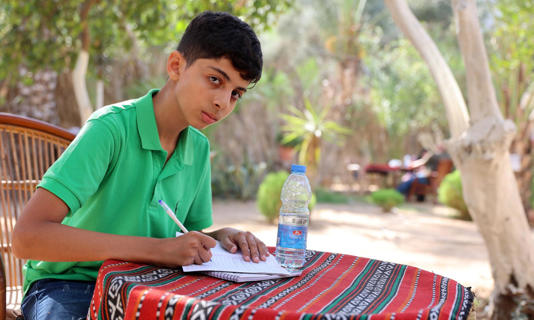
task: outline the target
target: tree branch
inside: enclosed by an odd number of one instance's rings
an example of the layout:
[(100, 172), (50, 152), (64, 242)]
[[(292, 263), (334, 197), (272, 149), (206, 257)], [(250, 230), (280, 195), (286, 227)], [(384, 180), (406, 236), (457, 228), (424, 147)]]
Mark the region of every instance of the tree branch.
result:
[(478, 19), (478, 14), (475, 0), (452, 0), (454, 14), (456, 18), (456, 25), (458, 40), (464, 61), (466, 72), (469, 105), (472, 119), (474, 122), (486, 117), (495, 117), (502, 120), (503, 118), (498, 106), (495, 90), (492, 83), (487, 55), (482, 36)]
[(89, 51), (90, 39), (89, 27), (88, 18), (91, 6), (99, 1), (97, 0), (86, 0), (82, 5), (80, 13), (80, 18), (82, 29), (81, 37), (82, 45), (82, 50)]
[(432, 75), (437, 84), (440, 93), (444, 102), (452, 138), (458, 138), (468, 127), (469, 117), (464, 99), (461, 91), (449, 67), (440, 53), (438, 48), (417, 19), (413, 14), (405, 0), (385, 0), (385, 3), (389, 10), (396, 24), (415, 47), (427, 64)]

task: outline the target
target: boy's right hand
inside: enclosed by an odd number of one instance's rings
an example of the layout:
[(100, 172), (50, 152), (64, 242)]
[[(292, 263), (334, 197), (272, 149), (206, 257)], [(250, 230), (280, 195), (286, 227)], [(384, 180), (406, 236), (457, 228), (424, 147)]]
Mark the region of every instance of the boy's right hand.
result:
[(13, 233), (13, 250), (17, 257), (24, 259), (51, 261), (97, 261), (109, 259), (146, 263), (159, 266), (174, 267), (193, 264), (201, 264), (210, 260), (212, 255), (210, 249), (216, 246), (216, 241), (211, 237), (202, 233), (193, 231), (179, 237), (165, 238), (155, 238), (110, 234), (81, 229), (68, 226), (61, 223), (69, 212), (68, 206), (55, 195), (43, 188), (38, 188), (25, 207), (15, 226)]
[(194, 231), (192, 231), (175, 238), (170, 238), (164, 239), (165, 243), (163, 253), (169, 256), (166, 259), (164, 256), (161, 262), (166, 266), (181, 266), (193, 264), (201, 264), (210, 260), (212, 256), (210, 249), (216, 246), (216, 240), (202, 233)]

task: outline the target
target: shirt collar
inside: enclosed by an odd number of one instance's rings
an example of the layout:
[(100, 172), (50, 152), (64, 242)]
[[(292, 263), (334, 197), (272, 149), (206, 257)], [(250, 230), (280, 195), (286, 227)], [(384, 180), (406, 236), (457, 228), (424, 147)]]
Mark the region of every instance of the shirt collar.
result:
[(184, 129), (180, 135), (177, 148), (177, 152), (175, 152), (175, 156), (177, 154), (183, 164), (188, 165), (192, 165), (194, 160), (194, 152), (195, 154), (193, 139), (191, 137), (193, 129), (189, 126)]
[[(160, 143), (154, 110), (153, 101), (152, 97), (160, 90), (158, 89), (151, 89), (146, 95), (140, 98), (135, 102), (136, 106), (138, 130), (141, 142), (142, 148), (148, 150), (155, 150), (159, 151), (163, 150)], [(192, 139), (190, 137), (192, 129), (191, 127), (186, 127), (181, 133), (174, 153), (172, 157), (178, 159), (178, 162), (187, 165), (192, 165), (194, 160), (194, 148)]]
[(140, 98), (135, 102), (136, 106), (138, 130), (141, 142), (142, 148), (149, 150), (161, 150), (162, 148), (159, 139), (158, 131), (155, 117), (152, 97), (160, 90), (158, 89), (152, 89), (144, 96)]

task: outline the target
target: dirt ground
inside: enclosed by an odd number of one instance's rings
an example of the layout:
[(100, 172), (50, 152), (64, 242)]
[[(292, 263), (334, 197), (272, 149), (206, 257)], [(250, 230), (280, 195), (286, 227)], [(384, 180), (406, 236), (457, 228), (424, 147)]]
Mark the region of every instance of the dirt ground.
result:
[[(422, 203), (408, 203), (390, 213), (382, 213), (378, 207), (364, 203), (350, 204), (318, 204), (312, 214), (308, 238), (308, 248), (313, 250), (343, 253), (415, 266), (453, 279), (465, 286), (471, 287), (477, 297), (483, 301), (489, 296), (493, 283), (485, 245), (473, 222), (459, 220), (450, 217), (456, 213), (447, 207)], [(277, 227), (268, 223), (257, 208), (255, 202), (214, 201), (214, 226), (208, 230), (228, 226), (251, 231), (269, 246), (275, 246)]]

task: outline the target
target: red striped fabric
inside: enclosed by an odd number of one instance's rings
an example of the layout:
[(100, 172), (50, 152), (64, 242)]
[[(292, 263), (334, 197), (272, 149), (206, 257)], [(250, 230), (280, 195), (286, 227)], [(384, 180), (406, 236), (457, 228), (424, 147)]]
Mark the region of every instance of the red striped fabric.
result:
[(469, 289), (448, 278), (414, 267), (376, 260), (332, 253), (308, 251), (303, 273), (299, 277), (243, 283), (235, 283), (199, 274), (185, 274), (179, 269), (170, 269), (113, 260), (106, 261), (101, 267), (90, 307), (89, 319), (275, 319), (279, 320), (310, 319), (466, 319), (473, 300), (473, 295)]

